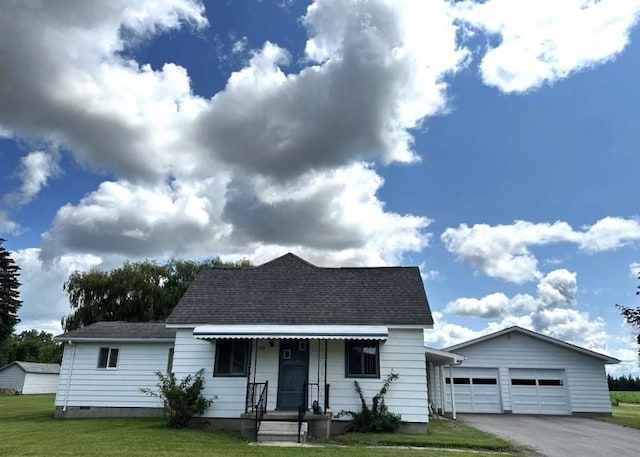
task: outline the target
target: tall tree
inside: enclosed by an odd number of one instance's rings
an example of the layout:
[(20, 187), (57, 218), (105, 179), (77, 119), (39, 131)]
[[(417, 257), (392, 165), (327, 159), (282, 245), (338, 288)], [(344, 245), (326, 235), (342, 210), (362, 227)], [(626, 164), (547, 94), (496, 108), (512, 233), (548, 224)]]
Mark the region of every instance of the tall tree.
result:
[(0, 237), (0, 342), (5, 341), (13, 332), (15, 327), (20, 321), (17, 313), (22, 304), (19, 298), (19, 293), (18, 289), (20, 285), (18, 278), (20, 268), (15, 263), (10, 254), (2, 245), (6, 240)]
[[(627, 306), (615, 305), (619, 308), (622, 315), (628, 323), (634, 326), (640, 331), (640, 307), (629, 307)], [(636, 290), (636, 295), (640, 295), (640, 286), (638, 286)], [(637, 337), (637, 341), (640, 346), (640, 332)], [(640, 279), (640, 272), (638, 275), (638, 279)]]
[(225, 263), (216, 258), (198, 262), (172, 259), (163, 265), (153, 261), (125, 262), (123, 266), (110, 271), (104, 271), (95, 269), (85, 272), (73, 272), (64, 285), (73, 312), (62, 319), (63, 329), (68, 331), (100, 321), (115, 321), (119, 320), (135, 322), (154, 321), (162, 321), (167, 318), (199, 271), (206, 266), (231, 267), (248, 267), (252, 265), (246, 260)]

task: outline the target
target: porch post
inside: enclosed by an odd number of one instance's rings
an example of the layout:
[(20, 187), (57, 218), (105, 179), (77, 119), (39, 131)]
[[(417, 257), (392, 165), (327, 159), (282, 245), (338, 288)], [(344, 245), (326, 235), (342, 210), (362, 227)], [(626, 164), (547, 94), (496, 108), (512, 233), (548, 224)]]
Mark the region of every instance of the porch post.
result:
[(328, 348), (328, 343), (326, 338), (324, 341), (324, 377), (323, 398), (324, 406), (324, 411), (326, 414), (326, 411), (329, 407), (329, 402), (327, 396), (327, 370)]
[(455, 399), (454, 382), (452, 366), (452, 364), (449, 364), (449, 369), (450, 385), (451, 391), (452, 413), (452, 417), (455, 421), (456, 419), (456, 410)]
[(439, 367), (437, 367), (440, 380), (440, 392), (441, 410), (443, 416), (446, 411), (446, 405), (445, 392), (446, 388), (445, 377), (442, 364), (437, 366)]

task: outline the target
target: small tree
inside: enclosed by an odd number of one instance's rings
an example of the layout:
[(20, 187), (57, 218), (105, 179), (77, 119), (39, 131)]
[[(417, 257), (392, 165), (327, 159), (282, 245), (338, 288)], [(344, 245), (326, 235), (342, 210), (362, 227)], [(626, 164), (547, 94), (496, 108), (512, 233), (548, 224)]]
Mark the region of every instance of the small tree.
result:
[[(620, 311), (621, 314), (624, 318), (629, 324), (634, 326), (640, 330), (640, 307), (631, 307), (616, 305)], [(636, 295), (640, 295), (640, 286), (638, 286), (636, 290)], [(637, 336), (637, 341), (640, 346), (640, 332)], [(640, 274), (638, 274), (638, 279), (640, 279)]]
[(363, 394), (362, 389), (358, 381), (354, 381), (355, 389), (360, 398), (361, 404), (361, 410), (358, 412), (342, 410), (338, 413), (337, 417), (344, 415), (348, 415), (352, 416), (352, 430), (358, 432), (373, 432), (378, 433), (394, 431), (398, 426), (401, 419), (401, 415), (390, 412), (386, 406), (384, 398), (392, 382), (399, 377), (397, 373), (391, 372), (387, 377), (379, 392), (372, 398), (372, 404), (371, 408), (368, 406)]
[(194, 415), (200, 415), (213, 403), (213, 399), (207, 399), (201, 394), (204, 387), (203, 369), (201, 369), (194, 375), (188, 375), (183, 380), (178, 383), (175, 377), (174, 373), (165, 374), (161, 372), (155, 372), (159, 379), (157, 386), (157, 391), (145, 388), (140, 389), (144, 394), (161, 399), (163, 403), (164, 415), (167, 421), (168, 426), (174, 428), (181, 428), (186, 426)]

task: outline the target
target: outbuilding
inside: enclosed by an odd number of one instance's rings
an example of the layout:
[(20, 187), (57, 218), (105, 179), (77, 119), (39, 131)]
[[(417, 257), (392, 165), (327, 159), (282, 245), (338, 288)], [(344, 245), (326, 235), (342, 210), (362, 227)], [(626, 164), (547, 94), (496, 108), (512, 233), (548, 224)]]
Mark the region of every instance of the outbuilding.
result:
[(60, 370), (60, 365), (52, 363), (41, 363), (16, 361), (0, 368), (0, 389), (7, 389), (14, 390), (23, 394), (32, 394), (55, 393), (57, 389), (58, 385)]
[(455, 353), (447, 365), (429, 363), (430, 398), (437, 410), (447, 413), (544, 414), (555, 415), (612, 414), (605, 368), (605, 364), (618, 364), (620, 360), (541, 334), (515, 326), (443, 349), (445, 353)]

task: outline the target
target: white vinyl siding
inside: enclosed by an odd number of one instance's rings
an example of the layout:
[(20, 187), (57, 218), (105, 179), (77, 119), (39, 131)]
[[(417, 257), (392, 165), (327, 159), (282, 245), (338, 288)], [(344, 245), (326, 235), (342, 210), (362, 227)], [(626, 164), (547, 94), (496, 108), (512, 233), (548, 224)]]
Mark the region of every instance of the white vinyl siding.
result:
[[(354, 381), (359, 380), (368, 403), (378, 391), (391, 370), (399, 374), (399, 379), (392, 384), (385, 401), (391, 411), (401, 414), (403, 421), (427, 423), (427, 399), (422, 330), (404, 329), (390, 329), (388, 341), (380, 344), (380, 379), (345, 377), (345, 343), (342, 339), (328, 341), (327, 382), (330, 386), (330, 409), (335, 412), (342, 410), (360, 410), (360, 401), (354, 389)], [(193, 338), (191, 329), (177, 331), (174, 356), (174, 371), (179, 379), (204, 367), (205, 384), (204, 395), (208, 397), (216, 396), (213, 405), (204, 413), (205, 417), (238, 418), (244, 411), (247, 377), (213, 377), (215, 350), (215, 340), (210, 342)], [(269, 381), (268, 400), (268, 410), (275, 409), (277, 402), (279, 340), (273, 340), (273, 347), (268, 340), (257, 340), (257, 368), (256, 363), (256, 342), (252, 342), (252, 352), (250, 362), (250, 380), (258, 382)], [(309, 383), (320, 381), (321, 388), (319, 399), (320, 406), (324, 404), (324, 340), (309, 340)], [(320, 363), (318, 363), (318, 351), (320, 351)], [(312, 400), (317, 397), (314, 390)]]
[(22, 391), (25, 377), (25, 371), (20, 367), (16, 363), (12, 365), (7, 367), (0, 371), (0, 388), (13, 389), (18, 391)]
[(345, 378), (345, 341), (329, 341), (328, 376), (327, 382), (330, 386), (330, 406), (332, 411), (349, 410), (360, 411), (360, 401), (354, 389), (354, 381), (358, 381), (369, 405), (373, 396), (377, 394), (386, 377), (392, 370), (400, 376), (392, 383), (385, 400), (390, 411), (401, 414), (402, 421), (424, 423), (428, 422), (427, 405), (427, 386), (425, 374), (424, 338), (422, 329), (396, 329), (390, 328), (388, 340), (380, 343), (380, 378)]
[[(118, 369), (104, 369), (96, 368), (100, 347), (105, 347), (105, 343), (77, 343), (72, 346), (65, 344), (59, 384), (56, 397), (56, 406), (81, 406), (118, 407), (161, 407), (159, 400), (140, 393), (140, 388), (155, 388), (158, 381), (155, 371), (166, 372), (168, 352), (173, 343), (169, 341), (165, 343), (118, 343)], [(68, 377), (72, 358), (73, 360), (73, 370), (70, 382)], [(75, 347), (75, 357), (71, 356)]]
[(24, 386), (22, 392), (24, 394), (33, 394), (56, 393), (58, 386), (59, 378), (59, 374), (39, 373), (26, 373), (25, 375)]
[(567, 404), (567, 413), (610, 413), (611, 409), (608, 388), (603, 360), (517, 332), (512, 332), (466, 347), (457, 349), (455, 352), (466, 357), (461, 367), (491, 368), (498, 369), (503, 411), (515, 411), (512, 402), (512, 393), (509, 369), (563, 370), (566, 378)]
[(181, 379), (202, 369), (205, 382), (203, 395), (208, 398), (215, 398), (213, 403), (202, 415), (206, 417), (229, 418), (238, 418), (244, 411), (247, 383), (247, 377), (214, 377), (213, 372), (215, 360), (215, 340), (209, 341), (194, 338), (192, 329), (179, 329), (176, 334), (173, 368), (177, 379)]

